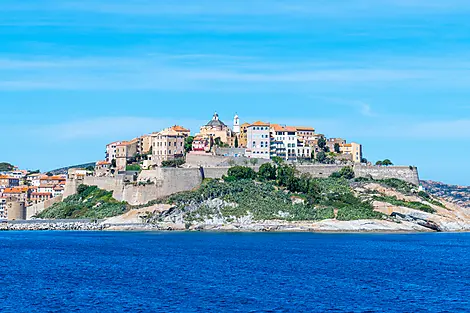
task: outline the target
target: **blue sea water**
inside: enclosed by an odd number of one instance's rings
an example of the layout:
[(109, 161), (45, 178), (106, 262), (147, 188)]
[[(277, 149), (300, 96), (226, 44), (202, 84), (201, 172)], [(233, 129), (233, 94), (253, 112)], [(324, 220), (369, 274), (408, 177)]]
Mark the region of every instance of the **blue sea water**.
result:
[(353, 234), (192, 233), (77, 232), (2, 232), (0, 236), (0, 312), (327, 312), (470, 312), (470, 234)]

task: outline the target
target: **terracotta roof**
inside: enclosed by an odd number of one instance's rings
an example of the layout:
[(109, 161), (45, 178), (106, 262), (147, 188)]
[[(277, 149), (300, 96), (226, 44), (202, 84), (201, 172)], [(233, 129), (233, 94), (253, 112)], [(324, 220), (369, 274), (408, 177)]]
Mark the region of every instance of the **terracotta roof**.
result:
[(175, 125), (170, 128), (178, 132), (190, 132), (190, 130), (178, 125)]
[(61, 176), (55, 175), (57, 176), (49, 176), (51, 177), (45, 176), (40, 178), (40, 180), (66, 180), (66, 178)]
[(64, 190), (64, 188), (59, 185), (56, 186), (52, 189), (57, 190)]
[(47, 196), (52, 197), (52, 193), (43, 193), (35, 192), (31, 194), (32, 197), (37, 196)]
[(14, 187), (10, 188), (6, 188), (3, 193), (12, 193), (14, 194), (19, 193), (23, 193), (28, 191), (30, 189), (27, 187)]
[(112, 163), (105, 161), (104, 161), (99, 161), (95, 164), (98, 165), (108, 165)]
[(266, 123), (261, 121), (257, 121), (253, 123), (249, 126), (270, 126), (270, 123)]
[(296, 127), (288, 126), (285, 127), (286, 131), (291, 132), (295, 132), (297, 131)]
[(297, 126), (295, 126), (296, 129), (300, 131), (315, 131), (315, 129), (311, 127)]
[(6, 175), (0, 175), (0, 179), (19, 179), (17, 178)]
[(271, 124), (270, 127), (275, 131), (283, 131), (285, 130), (284, 127), (280, 126), (282, 125), (276, 124)]
[(44, 184), (46, 185), (39, 185), (38, 188), (52, 188), (56, 185)]
[(340, 146), (345, 147), (352, 147), (352, 145), (350, 144), (343, 144)]

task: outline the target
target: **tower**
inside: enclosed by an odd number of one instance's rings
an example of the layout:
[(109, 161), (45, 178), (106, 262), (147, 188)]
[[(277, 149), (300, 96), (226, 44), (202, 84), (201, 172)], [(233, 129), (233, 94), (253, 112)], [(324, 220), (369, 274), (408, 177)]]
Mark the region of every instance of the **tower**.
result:
[(233, 125), (233, 132), (237, 134), (240, 133), (240, 121), (238, 115), (236, 114), (234, 118)]

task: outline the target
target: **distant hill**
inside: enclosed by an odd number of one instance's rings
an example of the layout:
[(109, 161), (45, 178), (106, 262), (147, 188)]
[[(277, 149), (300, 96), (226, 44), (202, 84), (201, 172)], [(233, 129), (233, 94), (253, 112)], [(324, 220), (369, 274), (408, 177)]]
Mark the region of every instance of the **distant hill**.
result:
[(14, 166), (9, 163), (5, 162), (0, 162), (0, 171), (9, 171), (13, 170)]
[(432, 181), (421, 181), (422, 185), (426, 188), (426, 191), (433, 195), (444, 199), (448, 201), (459, 205), (463, 207), (470, 208), (470, 186), (466, 186), (450, 185), (444, 183)]
[(86, 168), (90, 166), (94, 167), (96, 163), (94, 162), (90, 162), (92, 163), (87, 163), (83, 164), (75, 165), (62, 168), (56, 169), (49, 171), (48, 172), (52, 173), (54, 175), (67, 174), (68, 170), (71, 168)]

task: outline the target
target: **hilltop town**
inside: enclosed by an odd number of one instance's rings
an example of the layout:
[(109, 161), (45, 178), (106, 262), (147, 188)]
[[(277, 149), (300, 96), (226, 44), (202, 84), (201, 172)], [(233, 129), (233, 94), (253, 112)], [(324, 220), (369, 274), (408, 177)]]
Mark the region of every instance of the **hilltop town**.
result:
[[(450, 230), (467, 229), (469, 220), (461, 217), (460, 208), (451, 204), (451, 197), (446, 197), (447, 202), (442, 202), (433, 188), (433, 196), (427, 193), (420, 183), (417, 168), (413, 166), (394, 166), (390, 160), (379, 160), (373, 164), (364, 158), (361, 144), (341, 138), (329, 138), (308, 126), (292, 126), (260, 121), (241, 123), (239, 116), (235, 114), (231, 127), (223, 122), (216, 112), (211, 119), (194, 134), (184, 126), (176, 125), (129, 140), (120, 140), (107, 144), (105, 158), (96, 162), (94, 166), (66, 168), (41, 174), (37, 171), (24, 171), (5, 163), (0, 174), (0, 219), (10, 220), (89, 218), (96, 219), (116, 218), (127, 223), (126, 217), (118, 218), (121, 214), (133, 216), (133, 222), (139, 221), (150, 227), (162, 228), (161, 219), (173, 229), (217, 229), (238, 220), (238, 229), (264, 229), (266, 224), (258, 219), (278, 220), (280, 229), (290, 229), (298, 227), (290, 222), (322, 221), (319, 227), (354, 230), (355, 226), (373, 230)], [(96, 229), (113, 222), (106, 220), (100, 224), (89, 224), (90, 229)], [(375, 221), (343, 224), (350, 220), (375, 219)], [(316, 229), (310, 223), (301, 229)], [(450, 215), (446, 207), (456, 212)], [(165, 201), (170, 201), (172, 205), (166, 206)], [(28, 224), (19, 227), (36, 227)], [(217, 194), (225, 195), (218, 199)]]
[[(192, 136), (190, 130), (182, 126), (176, 125), (157, 132), (132, 139), (112, 142), (106, 146), (106, 159), (98, 162), (96, 166), (100, 175), (128, 170), (141, 169), (150, 169), (161, 166), (172, 166), (183, 165), (185, 155), (192, 154), (237, 157), (244, 157), (252, 159), (268, 160), (278, 157), (290, 162), (331, 164), (368, 163), (362, 154), (362, 145), (354, 142), (349, 143), (343, 138), (328, 138), (324, 135), (317, 133), (313, 127), (303, 126), (290, 126), (259, 121), (248, 123), (241, 123), (239, 116), (235, 114), (231, 128), (220, 119), (218, 114), (214, 113), (212, 119), (205, 125), (201, 126), (198, 133)], [(392, 165), (391, 162), (384, 165)]]

